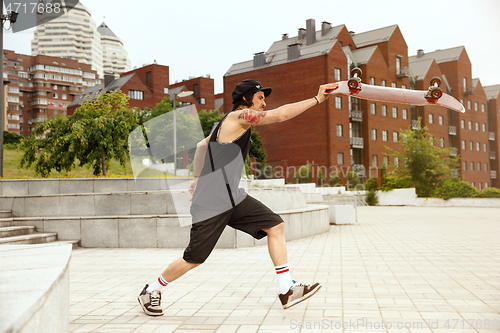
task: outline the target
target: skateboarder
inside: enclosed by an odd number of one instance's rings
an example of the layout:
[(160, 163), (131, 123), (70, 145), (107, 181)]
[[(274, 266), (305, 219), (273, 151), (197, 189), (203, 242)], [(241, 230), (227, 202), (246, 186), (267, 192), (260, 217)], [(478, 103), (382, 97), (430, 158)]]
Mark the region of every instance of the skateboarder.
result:
[(337, 88), (336, 82), (320, 86), (316, 96), (296, 103), (285, 105), (269, 111), (263, 111), (266, 105), (265, 98), (271, 94), (272, 88), (264, 88), (260, 82), (255, 80), (244, 80), (237, 85), (232, 93), (233, 110), (223, 118), (209, 136), (198, 144), (194, 159), (194, 172), (195, 178), (188, 191), (193, 195), (191, 208), (192, 224), (189, 243), (182, 257), (171, 263), (155, 282), (145, 286), (138, 298), (139, 302), (146, 314), (153, 316), (163, 315), (161, 304), (161, 293), (162, 289), (192, 269), (203, 263), (209, 256), (226, 226), (245, 232), (258, 239), (268, 236), (268, 250), (276, 271), (280, 290), (279, 297), (284, 309), (288, 308), (310, 297), (322, 287), (318, 282), (311, 285), (295, 283), (291, 278), (289, 270), (283, 220), (262, 203), (248, 195), (244, 190), (238, 187), (244, 165), (244, 160), (249, 153), (251, 142), (250, 137), (252, 125), (264, 125), (288, 120), (300, 114), (308, 109), (325, 101), (330, 96), (324, 91)]

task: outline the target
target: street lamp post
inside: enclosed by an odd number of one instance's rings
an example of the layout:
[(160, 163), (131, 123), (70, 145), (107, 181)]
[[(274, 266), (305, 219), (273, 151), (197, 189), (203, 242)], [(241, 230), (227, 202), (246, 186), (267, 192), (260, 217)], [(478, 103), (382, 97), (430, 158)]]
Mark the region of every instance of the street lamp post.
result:
[(193, 94), (195, 92), (191, 91), (182, 91), (176, 94), (173, 94), (173, 109), (174, 115), (173, 113), (174, 129), (174, 139), (173, 137), (174, 145), (174, 176), (176, 176), (177, 166), (177, 146), (176, 115), (176, 98), (179, 97), (181, 98), (189, 96)]

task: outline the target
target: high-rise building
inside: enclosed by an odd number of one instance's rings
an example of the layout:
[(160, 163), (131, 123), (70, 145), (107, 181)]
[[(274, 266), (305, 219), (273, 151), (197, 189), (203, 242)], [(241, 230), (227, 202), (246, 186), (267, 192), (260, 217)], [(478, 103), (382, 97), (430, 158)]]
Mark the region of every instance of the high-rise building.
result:
[(77, 60), (79, 62), (91, 65), (93, 70), (97, 71), (98, 75), (102, 77), (104, 73), (103, 66), (103, 47), (101, 44), (101, 34), (97, 31), (95, 21), (92, 19), (90, 10), (79, 2), (75, 7), (65, 14), (49, 22), (36, 27), (32, 44), (32, 55), (46, 55)]
[(131, 67), (130, 61), (127, 56), (127, 52), (124, 47), (123, 41), (113, 33), (109, 27), (103, 22), (97, 29), (101, 36), (101, 43), (103, 51), (103, 70), (105, 74), (112, 74), (112, 75), (124, 73), (129, 71)]

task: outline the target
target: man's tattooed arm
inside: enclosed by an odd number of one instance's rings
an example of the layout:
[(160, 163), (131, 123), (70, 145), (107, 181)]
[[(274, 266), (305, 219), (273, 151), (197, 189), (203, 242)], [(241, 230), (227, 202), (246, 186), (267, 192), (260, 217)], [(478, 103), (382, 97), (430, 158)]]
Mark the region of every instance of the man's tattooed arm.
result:
[(265, 117), (267, 112), (265, 111), (258, 111), (248, 109), (241, 111), (241, 112), (238, 118), (239, 119), (243, 119), (248, 123), (259, 123), (261, 119)]

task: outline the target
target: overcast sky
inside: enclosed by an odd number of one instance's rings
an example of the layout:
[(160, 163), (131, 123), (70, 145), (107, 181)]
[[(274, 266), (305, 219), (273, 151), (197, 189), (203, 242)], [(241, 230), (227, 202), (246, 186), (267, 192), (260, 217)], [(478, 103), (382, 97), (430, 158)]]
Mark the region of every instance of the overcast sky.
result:
[[(215, 94), (223, 91), (223, 76), (232, 64), (253, 59), (253, 53), (266, 51), (274, 41), (280, 40), (283, 32), (296, 37), (298, 28), (305, 28), (307, 18), (316, 19), (316, 30), (320, 30), (321, 21), (330, 22), (333, 26), (345, 24), (348, 30), (358, 33), (391, 25), (398, 24), (407, 43), (409, 56), (415, 55), (418, 48), (427, 52), (464, 45), (472, 64), (472, 76), (480, 79), (483, 85), (500, 84), (500, 0), (418, 0), (414, 1), (398, 0), (273, 0), (263, 1), (207, 0), (174, 1), (170, 0), (81, 0), (82, 4), (91, 10), (93, 21), (98, 25), (104, 21), (116, 35), (123, 40), (133, 67), (155, 62), (170, 66), (170, 82), (210, 74), (215, 81)], [(31, 54), (30, 45), (34, 29), (18, 33), (4, 33), (4, 48), (25, 54)]]

